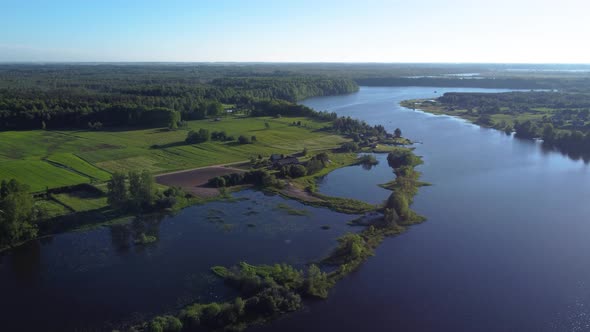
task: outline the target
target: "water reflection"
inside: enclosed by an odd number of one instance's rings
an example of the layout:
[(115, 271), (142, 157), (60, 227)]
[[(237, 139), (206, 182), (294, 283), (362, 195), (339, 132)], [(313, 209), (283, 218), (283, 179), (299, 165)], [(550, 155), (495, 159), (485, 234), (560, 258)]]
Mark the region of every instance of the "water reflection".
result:
[(129, 251), (132, 245), (131, 244), (132, 233), (129, 226), (125, 225), (111, 225), (110, 230), (111, 242), (113, 247), (118, 254), (123, 254)]
[(558, 153), (571, 159), (575, 161), (583, 161), (585, 165), (590, 163), (590, 154), (586, 152), (580, 151), (567, 150), (544, 142), (540, 144), (542, 153), (546, 154), (551, 153)]
[(21, 285), (26, 286), (31, 286), (38, 283), (40, 277), (41, 265), (41, 250), (42, 246), (40, 240), (35, 240), (18, 247), (13, 250), (9, 261), (11, 269), (14, 275), (15, 280)]
[(120, 254), (128, 253), (127, 252), (134, 247), (141, 252), (146, 244), (141, 242), (146, 236), (150, 237), (154, 237), (156, 241), (149, 243), (149, 246), (157, 246), (157, 240), (160, 237), (160, 225), (167, 215), (165, 214), (150, 214), (140, 216), (133, 219), (132, 222), (125, 224), (118, 224), (110, 226), (109, 229), (111, 237), (111, 243), (115, 251)]

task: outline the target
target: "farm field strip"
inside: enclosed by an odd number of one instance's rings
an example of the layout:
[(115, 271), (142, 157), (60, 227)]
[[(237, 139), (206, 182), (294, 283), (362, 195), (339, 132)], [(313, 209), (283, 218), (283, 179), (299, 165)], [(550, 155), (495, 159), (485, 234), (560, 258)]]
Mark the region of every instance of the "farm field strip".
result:
[[(112, 172), (145, 169), (153, 173), (160, 173), (240, 161), (259, 155), (267, 156), (273, 153), (291, 153), (299, 151), (306, 147), (310, 150), (332, 149), (340, 145), (346, 139), (329, 132), (319, 131), (329, 123), (302, 118), (237, 118), (229, 117), (219, 121), (205, 120), (187, 121), (187, 128), (171, 131), (165, 128), (135, 129), (125, 129), (98, 131), (84, 130), (62, 131), (41, 130), (0, 132), (0, 179), (14, 178), (29, 185), (34, 192), (46, 189), (96, 181), (105, 181), (109, 179)], [(227, 142), (211, 141), (194, 145), (185, 145), (184, 141), (188, 131), (202, 128), (211, 131), (224, 131), (235, 138), (241, 135), (249, 137), (256, 136), (256, 143), (241, 145), (234, 141)], [(302, 126), (294, 126), (293, 122), (300, 122)]]

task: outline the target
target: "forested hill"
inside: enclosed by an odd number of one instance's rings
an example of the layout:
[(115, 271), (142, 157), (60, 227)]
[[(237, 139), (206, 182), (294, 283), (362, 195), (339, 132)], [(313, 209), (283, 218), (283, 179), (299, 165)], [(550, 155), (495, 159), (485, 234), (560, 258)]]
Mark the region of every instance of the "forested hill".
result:
[(314, 96), (345, 94), (357, 91), (358, 87), (354, 81), (344, 78), (330, 78), (276, 71), (252, 71), (236, 66), (157, 65), (0, 65), (0, 129), (30, 129), (75, 127), (80, 128), (89, 128), (120, 126), (165, 126), (182, 120), (201, 119), (207, 116), (218, 116), (224, 112), (224, 106), (251, 111), (253, 106), (264, 100), (281, 100), (293, 102)]

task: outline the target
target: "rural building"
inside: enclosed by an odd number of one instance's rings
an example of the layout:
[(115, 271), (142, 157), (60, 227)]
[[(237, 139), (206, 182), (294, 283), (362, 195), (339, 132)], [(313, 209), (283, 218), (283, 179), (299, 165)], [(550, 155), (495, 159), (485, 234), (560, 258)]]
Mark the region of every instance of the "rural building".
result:
[(279, 154), (272, 154), (269, 159), (270, 161), (274, 163), (275, 162), (279, 160), (283, 159), (284, 156)]

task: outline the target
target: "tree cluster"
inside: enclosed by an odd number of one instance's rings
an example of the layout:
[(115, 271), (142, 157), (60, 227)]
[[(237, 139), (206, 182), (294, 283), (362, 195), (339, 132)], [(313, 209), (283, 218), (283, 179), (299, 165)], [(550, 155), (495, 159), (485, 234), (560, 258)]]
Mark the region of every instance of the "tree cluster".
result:
[(131, 171), (127, 175), (117, 172), (113, 174), (107, 185), (108, 190), (107, 195), (107, 201), (113, 208), (120, 209), (128, 209), (136, 211), (143, 211), (152, 209), (156, 196), (154, 185), (154, 180), (151, 174), (146, 170), (141, 172)]
[(20, 183), (13, 178), (9, 181), (3, 180), (0, 184), (0, 247), (13, 244), (33, 238), (37, 235), (37, 222), (41, 217), (42, 212), (36, 208), (32, 196), (30, 195), (28, 186)]

